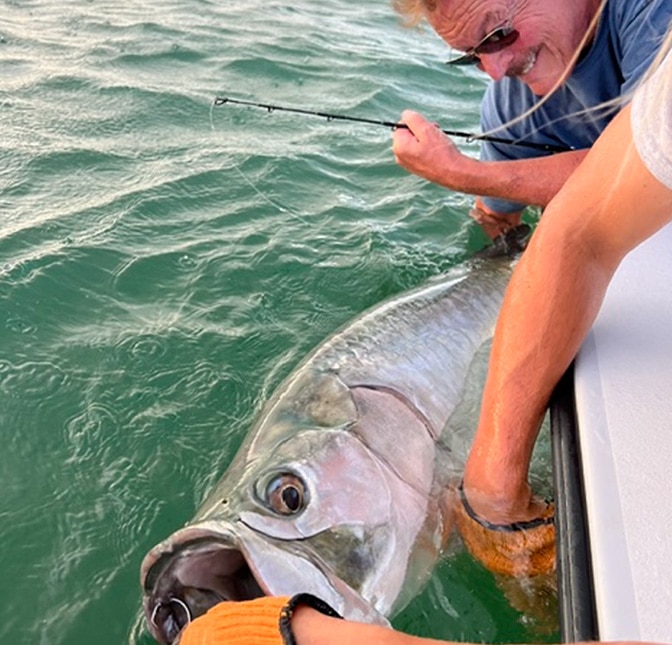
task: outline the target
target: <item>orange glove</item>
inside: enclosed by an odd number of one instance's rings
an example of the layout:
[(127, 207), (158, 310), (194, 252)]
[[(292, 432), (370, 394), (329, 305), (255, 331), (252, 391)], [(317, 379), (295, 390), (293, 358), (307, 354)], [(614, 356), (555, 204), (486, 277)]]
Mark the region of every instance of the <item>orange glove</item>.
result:
[(539, 517), (528, 521), (509, 524), (492, 524), (477, 516), (467, 501), (461, 482), (459, 489), (459, 501), (456, 505), (455, 518), (457, 527), (466, 546), (470, 553), (492, 572), (518, 577), (539, 575), (551, 572), (555, 569), (555, 546), (554, 505), (547, 502), (545, 509)]
[(205, 614), (197, 618), (185, 627), (179, 640), (179, 645), (224, 645), (228, 643), (239, 645), (294, 645), (295, 641), (291, 628), (291, 618), (295, 609), (300, 605), (307, 605), (329, 616), (341, 617), (332, 608), (323, 601), (309, 594), (299, 594), (293, 597), (263, 597), (248, 601), (237, 602), (229, 601), (220, 603), (213, 607)]

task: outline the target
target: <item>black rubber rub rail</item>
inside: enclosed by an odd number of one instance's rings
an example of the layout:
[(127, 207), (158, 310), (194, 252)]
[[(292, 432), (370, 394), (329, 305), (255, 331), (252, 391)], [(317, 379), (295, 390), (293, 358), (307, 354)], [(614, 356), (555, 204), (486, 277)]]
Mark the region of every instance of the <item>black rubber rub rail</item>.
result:
[(555, 494), (556, 498), (556, 549), (561, 641), (566, 642), (593, 641), (600, 640), (596, 614), (589, 535), (586, 517), (584, 489), (580, 457), (574, 385), (574, 368), (572, 364), (556, 387), (550, 403), (551, 435)]

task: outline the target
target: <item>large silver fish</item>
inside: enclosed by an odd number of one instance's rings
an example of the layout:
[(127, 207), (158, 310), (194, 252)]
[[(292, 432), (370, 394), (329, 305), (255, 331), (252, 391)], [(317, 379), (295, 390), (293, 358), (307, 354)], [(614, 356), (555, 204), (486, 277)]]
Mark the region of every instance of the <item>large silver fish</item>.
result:
[(512, 265), (511, 257), (475, 260), (446, 276), (373, 308), (324, 342), (283, 382), (266, 406), (223, 477), (191, 522), (151, 550), (142, 563), (143, 606), (149, 630), (160, 643), (173, 643), (184, 625), (220, 601), (309, 592), (323, 599), (348, 619), (384, 623), (418, 591), (439, 556), (446, 527), (442, 500), (449, 482), (462, 470), (466, 450), (451, 450), (451, 433), (475, 364), (483, 365)]

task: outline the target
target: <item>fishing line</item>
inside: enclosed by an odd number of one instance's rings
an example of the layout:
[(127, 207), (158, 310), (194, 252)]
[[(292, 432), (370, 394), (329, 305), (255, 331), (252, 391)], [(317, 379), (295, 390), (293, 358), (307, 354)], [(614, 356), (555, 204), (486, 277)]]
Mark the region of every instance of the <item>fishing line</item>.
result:
[[(269, 113), (280, 111), (324, 118), (328, 121), (346, 121), (381, 126), (393, 129), (409, 129), (406, 124), (390, 121), (344, 115), (299, 108), (269, 104), (227, 97), (216, 97), (213, 106), (220, 106), (228, 104), (240, 105), (264, 109)], [(464, 138), (469, 142), (480, 141), (486, 141), (501, 144), (532, 148), (546, 152), (565, 152), (573, 149), (567, 146), (539, 143), (521, 140), (516, 140), (487, 135), (481, 135), (465, 132), (442, 129), (441, 131), (448, 136)]]
[[(302, 216), (288, 208), (275, 201), (259, 190), (257, 186), (253, 182), (241, 169), (239, 163), (234, 163), (231, 167), (252, 190), (267, 203), (275, 208), (280, 212), (288, 214), (303, 223), (307, 222)], [(216, 130), (214, 122), (214, 103), (210, 109), (210, 123), (211, 129), (214, 133)]]

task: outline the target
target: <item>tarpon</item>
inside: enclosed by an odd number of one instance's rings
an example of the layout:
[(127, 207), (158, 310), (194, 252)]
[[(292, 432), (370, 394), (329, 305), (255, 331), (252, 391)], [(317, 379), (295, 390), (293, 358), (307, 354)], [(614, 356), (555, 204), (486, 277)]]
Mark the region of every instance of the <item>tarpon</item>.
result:
[(451, 435), (476, 363), (483, 364), (514, 261), (508, 257), (473, 260), (444, 276), (372, 309), (322, 343), (288, 376), (268, 402), (224, 475), (190, 523), (153, 548), (142, 562), (143, 607), (150, 632), (161, 643), (173, 643), (184, 625), (220, 601), (309, 592), (323, 599), (347, 619), (383, 624), (419, 590), (440, 555), (447, 519), (442, 501), (448, 485), (462, 470), (466, 450), (451, 449)]

